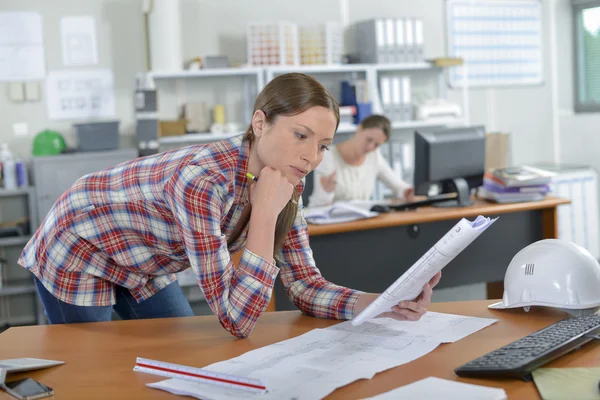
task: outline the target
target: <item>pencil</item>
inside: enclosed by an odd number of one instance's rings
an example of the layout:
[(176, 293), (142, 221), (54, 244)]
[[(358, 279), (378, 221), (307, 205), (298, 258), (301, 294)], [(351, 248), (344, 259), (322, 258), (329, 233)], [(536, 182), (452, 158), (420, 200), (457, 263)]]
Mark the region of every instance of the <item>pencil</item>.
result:
[(247, 174), (246, 172), (246, 177), (248, 177), (250, 179), (256, 181), (254, 182), (258, 182), (258, 178), (252, 174), (248, 172)]

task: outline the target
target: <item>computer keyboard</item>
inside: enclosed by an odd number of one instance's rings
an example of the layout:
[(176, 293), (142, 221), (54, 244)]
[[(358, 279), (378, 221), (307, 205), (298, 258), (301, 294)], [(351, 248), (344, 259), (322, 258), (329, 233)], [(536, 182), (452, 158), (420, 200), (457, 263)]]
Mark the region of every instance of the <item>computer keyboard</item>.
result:
[(559, 321), (549, 326), (486, 354), (455, 369), (456, 374), (463, 377), (485, 377), (489, 378), (502, 377), (520, 378), (526, 380), (531, 380), (531, 372), (537, 368), (593, 340), (600, 330), (600, 315), (569, 318)]
[(389, 206), (390, 209), (396, 211), (402, 211), (415, 209), (421, 207), (427, 206), (454, 200), (456, 199), (456, 194), (443, 194), (441, 195), (430, 196), (425, 199), (407, 202), (397, 204), (393, 204)]

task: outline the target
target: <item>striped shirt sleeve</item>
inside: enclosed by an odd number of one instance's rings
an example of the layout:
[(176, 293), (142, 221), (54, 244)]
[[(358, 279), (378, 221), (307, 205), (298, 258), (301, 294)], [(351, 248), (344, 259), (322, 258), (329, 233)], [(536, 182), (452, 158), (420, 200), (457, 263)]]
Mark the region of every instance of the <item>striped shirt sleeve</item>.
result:
[[(295, 221), (287, 237), (281, 252), (276, 258), (277, 264), (281, 270), (281, 278), (288, 296), (297, 307), (305, 314), (317, 317), (331, 319), (352, 319), (354, 306), (358, 298), (363, 292), (336, 285), (324, 279), (315, 264), (312, 251), (309, 244), (308, 229), (306, 221), (302, 215), (301, 211), (298, 211)], [(302, 205), (300, 200), (299, 209)]]
[(222, 208), (227, 200), (225, 177), (219, 176), (211, 176), (205, 173), (203, 167), (188, 164), (166, 189), (165, 196), (174, 213), (191, 266), (197, 277), (199, 285), (211, 309), (218, 318), (222, 326), (233, 335), (243, 338), (251, 333), (259, 317), (269, 304), (274, 282), (279, 270), (273, 263), (262, 258), (248, 250), (244, 250), (239, 265), (235, 268), (228, 250), (226, 237), (221, 231)]

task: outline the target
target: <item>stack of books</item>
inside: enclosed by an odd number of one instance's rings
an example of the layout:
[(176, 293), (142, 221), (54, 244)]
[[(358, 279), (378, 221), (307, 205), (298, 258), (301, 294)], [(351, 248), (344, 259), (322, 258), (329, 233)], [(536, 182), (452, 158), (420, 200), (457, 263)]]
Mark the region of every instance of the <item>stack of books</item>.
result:
[(549, 184), (555, 174), (551, 172), (527, 166), (513, 167), (497, 169), (485, 174), (484, 183), (478, 192), (480, 197), (500, 203), (508, 203), (534, 201), (538, 201), (544, 199), (550, 190)]

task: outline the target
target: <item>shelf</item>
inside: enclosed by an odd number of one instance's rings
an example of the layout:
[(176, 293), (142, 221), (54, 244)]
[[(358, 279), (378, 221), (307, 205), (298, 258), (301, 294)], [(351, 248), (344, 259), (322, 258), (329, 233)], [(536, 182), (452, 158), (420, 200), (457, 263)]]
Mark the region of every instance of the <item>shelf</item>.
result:
[(232, 68), (222, 68), (174, 71), (159, 71), (149, 72), (149, 75), (155, 79), (195, 78), (206, 77), (231, 76), (248, 76), (260, 74), (264, 71), (270, 74), (280, 74), (293, 72), (314, 73), (335, 73), (358, 72), (365, 72), (371, 69), (378, 71), (397, 71), (422, 70), (444, 68), (435, 66), (428, 62), (414, 62), (412, 63), (374, 64), (332, 64), (310, 65), (294, 65), (255, 67)]
[(463, 119), (449, 118), (440, 118), (438, 119), (426, 120), (422, 121), (418, 120), (408, 121), (397, 121), (392, 123), (392, 129), (406, 129), (424, 127), (431, 127), (449, 125), (462, 125), (466, 123)]
[[(438, 119), (435, 119), (423, 121), (418, 120), (406, 121), (400, 121), (392, 122), (392, 129), (407, 129), (423, 127), (431, 127), (449, 125), (461, 125), (465, 123), (464, 119), (446, 118), (442, 118)], [(337, 133), (353, 133), (357, 130), (357, 125), (342, 125), (338, 128)]]
[(32, 193), (34, 189), (33, 187), (23, 187), (25, 188), (20, 188), (9, 190), (4, 189), (0, 189), (0, 197), (4, 197), (13, 196), (23, 195), (27, 194), (28, 195)]
[(26, 236), (20, 236), (8, 237), (0, 238), (0, 247), (1, 247), (23, 245), (25, 245), (31, 238), (32, 237), (30, 235)]
[(12, 296), (16, 295), (32, 293), (36, 292), (35, 286), (32, 284), (27, 285), (6, 285), (0, 288), (0, 297), (5, 296)]
[[(227, 139), (242, 133), (227, 133), (223, 134), (203, 133), (192, 133), (184, 135), (163, 137), (159, 138), (160, 144), (200, 143), (207, 143)], [(446, 125), (459, 125), (464, 124), (464, 120), (452, 118), (441, 118), (443, 119), (438, 119), (423, 121), (400, 121), (392, 123), (392, 129), (406, 129), (422, 127), (430, 127)], [(343, 124), (345, 125), (340, 125), (336, 133), (346, 134), (347, 133), (353, 133), (357, 130), (357, 125), (353, 125)]]
[(300, 65), (278, 66), (266, 67), (265, 70), (269, 73), (288, 73), (292, 72), (315, 73), (333, 73), (356, 72), (364, 72), (371, 68), (372, 64), (326, 64), (322, 65)]
[(243, 132), (238, 132), (236, 133), (225, 133), (221, 134), (205, 133), (191, 133), (183, 135), (175, 136), (171, 136), (163, 137), (159, 138), (159, 143), (162, 144), (192, 143), (207, 143), (227, 139), (241, 134)]
[(431, 70), (440, 68), (433, 65), (427, 62), (418, 62), (414, 63), (408, 63), (386, 64), (373, 64), (374, 69), (378, 71), (395, 71), (418, 70)]
[(263, 69), (256, 67), (247, 67), (243, 68), (226, 68), (204, 69), (193, 70), (171, 71), (162, 71), (150, 72), (149, 74), (152, 78), (157, 79), (189, 78), (213, 77), (228, 76), (246, 76), (257, 75), (261, 73)]

